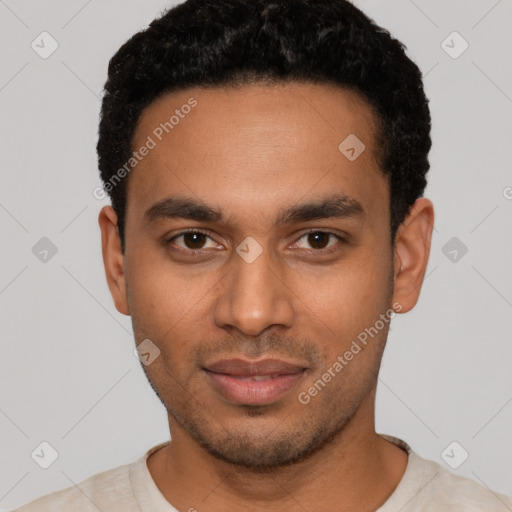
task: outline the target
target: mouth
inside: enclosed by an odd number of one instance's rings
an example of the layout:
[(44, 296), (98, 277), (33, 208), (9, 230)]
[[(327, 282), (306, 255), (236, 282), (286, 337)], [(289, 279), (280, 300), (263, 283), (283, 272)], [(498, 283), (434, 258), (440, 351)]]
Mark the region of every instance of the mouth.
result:
[[(278, 374), (276, 375), (256, 375), (245, 377), (236, 376), (232, 376), (232, 377), (236, 377), (238, 380), (243, 381), (264, 381), (276, 378), (282, 376)], [(223, 375), (228, 375), (229, 377), (229, 374), (225, 374)]]
[(267, 359), (255, 362), (241, 359), (230, 359), (215, 362), (203, 368), (213, 388), (222, 398), (230, 403), (238, 405), (248, 405), (259, 406), (272, 404), (288, 393), (303, 377), (307, 369), (305, 365), (274, 359)]

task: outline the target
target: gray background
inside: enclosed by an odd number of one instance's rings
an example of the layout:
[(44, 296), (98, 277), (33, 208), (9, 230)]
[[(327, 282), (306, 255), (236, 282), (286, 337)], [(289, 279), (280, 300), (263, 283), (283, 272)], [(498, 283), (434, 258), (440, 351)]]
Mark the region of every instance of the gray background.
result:
[[(91, 193), (98, 184), (95, 149), (100, 99), (109, 58), (123, 42), (173, 2), (161, 0), (80, 0), (52, 1), (0, 0), (0, 140), (2, 145), (0, 175), (0, 228), (2, 243), (0, 274), (0, 309), (2, 332), (0, 366), (0, 507), (7, 510), (52, 491), (73, 485), (93, 474), (134, 460), (150, 447), (169, 438), (165, 411), (146, 381), (138, 360), (134, 357), (130, 321), (115, 311), (103, 275), (97, 214), (104, 201), (96, 200)], [(448, 467), (441, 454), (454, 440), (460, 444), (447, 450), (451, 464), (461, 460), (461, 446), (470, 456), (456, 471), (498, 491), (512, 495), (512, 345), (511, 341), (512, 295), (512, 202), (511, 143), (512, 139), (511, 0), (386, 0), (360, 0), (355, 3), (405, 43), (422, 70), (434, 120), (430, 181), (426, 195), (436, 203), (436, 219), (431, 259), (422, 295), (415, 311), (395, 318), (382, 368), (377, 404), (377, 431), (405, 438), (419, 454)], [(47, 469), (40, 468), (30, 454), (45, 440), (59, 452), (59, 458)], [(30, 45), (45, 30), (60, 44), (50, 58), (42, 59)], [(43, 263), (31, 249), (45, 236), (58, 248)], [(470, 45), (457, 59), (445, 52), (459, 53), (465, 43), (451, 33), (457, 31)], [(461, 243), (469, 250), (462, 257)]]

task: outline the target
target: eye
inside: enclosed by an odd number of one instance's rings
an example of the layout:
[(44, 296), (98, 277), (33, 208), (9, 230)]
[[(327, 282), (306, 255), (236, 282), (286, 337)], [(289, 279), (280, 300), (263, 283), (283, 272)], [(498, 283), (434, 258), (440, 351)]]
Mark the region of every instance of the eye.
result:
[[(300, 248), (308, 249), (312, 249), (320, 251), (324, 250), (328, 250), (339, 241), (344, 241), (341, 237), (333, 233), (326, 232), (322, 231), (311, 231), (311, 232), (304, 234), (295, 245), (296, 245)], [(309, 247), (301, 245), (301, 240), (305, 240), (305, 244), (309, 244)]]
[[(212, 248), (216, 248), (219, 246), (208, 235), (208, 234), (198, 230), (183, 232), (171, 238), (166, 242), (169, 244), (173, 244), (182, 249), (191, 251)], [(210, 245), (207, 245), (209, 240)]]

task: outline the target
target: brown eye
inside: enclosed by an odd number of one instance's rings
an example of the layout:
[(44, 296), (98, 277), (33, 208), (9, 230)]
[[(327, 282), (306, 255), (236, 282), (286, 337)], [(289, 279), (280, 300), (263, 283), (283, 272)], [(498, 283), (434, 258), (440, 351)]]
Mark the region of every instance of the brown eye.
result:
[(321, 232), (316, 232), (308, 234), (308, 242), (313, 248), (318, 249), (324, 249), (328, 244), (330, 236), (329, 234)]
[[(327, 250), (338, 242), (343, 241), (341, 237), (332, 233), (321, 231), (313, 231), (303, 235), (297, 243), (298, 248), (310, 249), (319, 250), (317, 251)], [(306, 240), (306, 245), (301, 241)]]
[(205, 233), (197, 231), (187, 231), (177, 235), (172, 238), (168, 240), (167, 244), (171, 245), (173, 244), (180, 248), (180, 249), (193, 251), (196, 250), (201, 250), (211, 248), (217, 248), (217, 244)]
[(186, 233), (182, 235), (185, 246), (190, 249), (201, 249), (205, 242), (206, 236), (202, 233)]

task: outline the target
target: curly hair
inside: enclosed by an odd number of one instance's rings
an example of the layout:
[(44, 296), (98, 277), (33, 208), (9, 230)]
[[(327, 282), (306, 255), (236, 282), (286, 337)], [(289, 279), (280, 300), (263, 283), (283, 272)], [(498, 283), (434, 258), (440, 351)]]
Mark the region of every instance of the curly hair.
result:
[[(404, 45), (375, 23), (347, 0), (189, 0), (168, 10), (145, 29), (129, 39), (110, 60), (101, 109), (97, 148), (99, 169), (105, 185), (133, 153), (133, 139), (138, 120), (143, 110), (163, 94), (195, 86), (214, 87), (236, 86), (258, 82), (288, 82), (295, 81), (332, 84), (358, 92), (365, 98), (374, 111), (378, 128), (379, 165), (389, 181), (392, 244), (397, 231), (415, 200), (423, 194), (429, 167), (428, 155), (431, 145), (430, 131), (431, 125), (428, 101), (424, 93), (420, 69), (406, 55)], [(128, 180), (123, 180), (107, 189), (118, 218), (119, 231), (124, 251), (124, 226)]]

